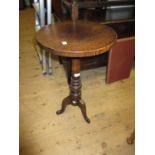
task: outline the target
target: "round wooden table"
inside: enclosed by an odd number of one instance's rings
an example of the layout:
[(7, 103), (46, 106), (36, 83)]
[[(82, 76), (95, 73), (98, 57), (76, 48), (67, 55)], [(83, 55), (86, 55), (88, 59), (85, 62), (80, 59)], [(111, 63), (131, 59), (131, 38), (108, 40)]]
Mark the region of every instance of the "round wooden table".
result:
[(86, 122), (90, 123), (90, 119), (87, 116), (86, 110), (86, 106), (84, 102), (81, 97), (81, 91), (80, 68), (80, 58), (94, 56), (101, 54), (110, 50), (116, 41), (117, 37), (117, 35), (113, 29), (107, 26), (99, 24), (94, 22), (82, 21), (78, 20), (80, 21), (68, 21), (57, 23), (52, 25), (46, 26), (39, 30), (36, 35), (36, 39), (39, 45), (44, 48), (48, 51), (56, 55), (66, 57), (71, 57), (72, 59), (72, 71), (70, 87), (70, 93), (62, 102), (62, 108), (55, 113), (60, 114), (64, 112), (67, 105), (72, 104), (70, 105), (78, 106), (81, 110), (83, 116)]

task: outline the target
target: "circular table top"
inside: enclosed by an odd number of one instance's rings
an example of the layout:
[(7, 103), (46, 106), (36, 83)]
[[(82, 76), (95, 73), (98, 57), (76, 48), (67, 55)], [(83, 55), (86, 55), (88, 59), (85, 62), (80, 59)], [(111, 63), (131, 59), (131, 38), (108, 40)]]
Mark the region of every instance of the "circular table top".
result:
[(50, 50), (52, 53), (60, 56), (71, 57), (85, 57), (98, 55), (110, 50), (110, 49), (116, 41), (117, 37), (117, 35), (113, 29), (105, 25), (93, 22), (77, 20), (78, 21), (72, 21), (58, 22), (52, 25), (46, 26), (42, 28), (38, 31), (36, 35), (36, 39), (39, 44), (40, 45), (46, 49)]

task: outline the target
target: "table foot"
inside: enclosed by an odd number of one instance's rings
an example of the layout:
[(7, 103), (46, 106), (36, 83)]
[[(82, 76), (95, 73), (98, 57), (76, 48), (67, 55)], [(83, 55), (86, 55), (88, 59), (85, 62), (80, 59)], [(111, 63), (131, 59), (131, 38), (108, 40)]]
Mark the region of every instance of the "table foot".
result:
[(129, 137), (128, 139), (127, 137), (127, 143), (129, 144), (133, 144), (134, 142), (134, 140)]
[(135, 129), (130, 136), (130, 137), (127, 138), (127, 143), (129, 144), (133, 144), (135, 139)]
[(72, 97), (68, 96), (62, 101), (62, 105), (60, 110), (56, 111), (56, 113), (57, 115), (62, 114), (65, 110), (67, 106), (67, 105), (71, 104), (71, 98)]
[(90, 119), (87, 117), (86, 108), (85, 102), (81, 99), (82, 100), (80, 100), (78, 105), (81, 110), (83, 117), (87, 123), (90, 123)]
[(67, 106), (68, 105), (70, 104), (75, 106), (79, 106), (79, 107), (81, 110), (84, 120), (88, 123), (90, 123), (90, 120), (87, 116), (86, 110), (86, 106), (83, 100), (80, 100), (75, 103), (73, 103), (71, 96), (67, 96), (62, 102), (62, 104), (61, 109), (56, 112), (57, 115), (64, 113)]

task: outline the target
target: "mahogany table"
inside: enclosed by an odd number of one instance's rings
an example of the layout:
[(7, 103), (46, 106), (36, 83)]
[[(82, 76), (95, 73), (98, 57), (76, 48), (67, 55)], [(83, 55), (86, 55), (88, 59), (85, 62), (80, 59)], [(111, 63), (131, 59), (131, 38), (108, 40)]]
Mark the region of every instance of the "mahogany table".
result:
[(46, 49), (47, 51), (59, 56), (68, 57), (72, 58), (72, 71), (70, 87), (70, 93), (62, 102), (62, 108), (55, 113), (60, 114), (65, 111), (67, 105), (72, 104), (70, 105), (78, 106), (81, 110), (82, 114), (84, 118), (87, 123), (90, 123), (90, 119), (87, 116), (86, 110), (86, 106), (81, 96), (81, 91), (80, 68), (80, 58), (94, 56), (101, 54), (110, 50), (116, 41), (117, 37), (117, 36), (114, 30), (110, 27), (93, 22), (83, 21), (78, 20), (76, 21), (67, 21), (53, 24), (53, 25), (46, 26), (39, 30), (36, 35), (36, 39), (38, 43), (41, 47)]

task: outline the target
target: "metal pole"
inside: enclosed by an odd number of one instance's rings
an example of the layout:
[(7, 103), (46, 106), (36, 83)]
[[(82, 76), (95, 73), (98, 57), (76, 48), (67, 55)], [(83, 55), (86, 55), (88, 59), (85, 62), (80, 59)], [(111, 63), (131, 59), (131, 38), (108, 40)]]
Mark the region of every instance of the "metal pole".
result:
[(40, 23), (42, 28), (45, 24), (45, 11), (44, 0), (38, 0), (40, 1), (39, 5), (40, 9), (39, 8), (40, 12), (39, 11), (40, 14)]
[(47, 24), (51, 24), (52, 23), (52, 19), (51, 21), (52, 17), (51, 15), (52, 11), (51, 13), (52, 9), (51, 10), (52, 6), (51, 0), (47, 0)]

